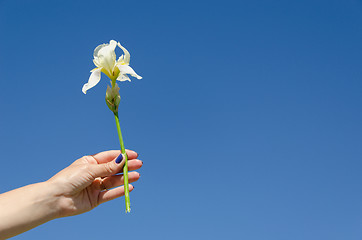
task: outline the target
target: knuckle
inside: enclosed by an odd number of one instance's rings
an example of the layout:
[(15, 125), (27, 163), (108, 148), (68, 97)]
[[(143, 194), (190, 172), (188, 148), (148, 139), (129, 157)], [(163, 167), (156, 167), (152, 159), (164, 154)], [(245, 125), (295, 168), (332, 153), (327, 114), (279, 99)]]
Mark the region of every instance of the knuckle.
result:
[(106, 173), (111, 174), (115, 171), (114, 170), (111, 164), (109, 163), (105, 164), (104, 166)]
[(79, 165), (83, 164), (88, 163), (89, 156), (84, 156), (80, 158), (75, 161), (74, 161), (71, 165), (75, 166), (73, 165)]
[(90, 156), (88, 155), (84, 155), (86, 156), (81, 157), (82, 161), (87, 162), (90, 160)]
[(83, 164), (79, 166), (80, 171), (85, 172), (90, 172), (90, 170), (91, 170), (89, 165), (87, 164)]

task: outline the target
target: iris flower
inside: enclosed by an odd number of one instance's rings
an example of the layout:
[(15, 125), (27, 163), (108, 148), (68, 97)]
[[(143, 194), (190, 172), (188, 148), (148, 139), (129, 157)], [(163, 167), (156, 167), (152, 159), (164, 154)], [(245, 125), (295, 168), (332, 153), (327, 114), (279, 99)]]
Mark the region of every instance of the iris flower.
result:
[[(82, 91), (85, 94), (91, 88), (98, 84), (101, 78), (101, 74), (102, 72), (111, 79), (111, 86), (107, 87), (105, 99), (108, 107), (113, 113), (115, 118), (122, 155), (126, 158), (123, 159), (124, 163), (123, 169), (124, 185), (125, 196), (126, 212), (131, 212), (128, 181), (128, 157), (126, 153), (120, 126), (118, 112), (118, 108), (120, 101), (119, 87), (115, 81), (130, 81), (128, 74), (138, 79), (143, 79), (129, 66), (130, 58), (130, 53), (118, 42), (112, 40), (107, 44), (102, 44), (96, 47), (94, 51), (94, 57), (93, 61), (97, 68), (93, 69), (89, 78), (88, 83), (84, 84)], [(121, 55), (117, 61), (115, 51), (117, 46), (123, 50), (124, 55)]]
[[(88, 83), (84, 84), (82, 91), (85, 94), (91, 88), (98, 84), (101, 78), (101, 71), (105, 74), (114, 82), (115, 80), (122, 81), (131, 81), (127, 74), (128, 74), (138, 79), (143, 79), (129, 66), (130, 60), (130, 55), (128, 51), (118, 42), (112, 40), (107, 44), (102, 44), (96, 47), (94, 51), (94, 57), (93, 61), (97, 68), (91, 70), (91, 74), (89, 78)], [(116, 60), (115, 50), (118, 45), (123, 51), (125, 55), (122, 55)]]

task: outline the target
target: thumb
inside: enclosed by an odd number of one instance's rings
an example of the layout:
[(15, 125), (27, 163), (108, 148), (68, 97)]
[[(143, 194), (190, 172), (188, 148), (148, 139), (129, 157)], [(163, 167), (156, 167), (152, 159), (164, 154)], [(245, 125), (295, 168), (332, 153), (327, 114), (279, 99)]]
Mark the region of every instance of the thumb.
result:
[(113, 175), (119, 172), (122, 168), (124, 164), (125, 156), (124, 158), (123, 154), (120, 154), (116, 159), (110, 162), (105, 163), (96, 165), (92, 165), (90, 169), (94, 177), (104, 177)]

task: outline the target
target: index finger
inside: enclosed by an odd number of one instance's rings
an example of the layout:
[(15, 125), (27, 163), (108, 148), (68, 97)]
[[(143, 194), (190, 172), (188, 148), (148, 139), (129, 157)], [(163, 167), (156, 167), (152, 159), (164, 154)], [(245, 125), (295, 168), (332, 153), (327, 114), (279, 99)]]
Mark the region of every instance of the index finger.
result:
[[(121, 150), (111, 150), (102, 152), (92, 155), (91, 156), (96, 160), (98, 164), (106, 163), (116, 159), (121, 153)], [(138, 153), (135, 152), (131, 150), (126, 149), (126, 152), (129, 160), (134, 159), (135, 159), (138, 157)]]

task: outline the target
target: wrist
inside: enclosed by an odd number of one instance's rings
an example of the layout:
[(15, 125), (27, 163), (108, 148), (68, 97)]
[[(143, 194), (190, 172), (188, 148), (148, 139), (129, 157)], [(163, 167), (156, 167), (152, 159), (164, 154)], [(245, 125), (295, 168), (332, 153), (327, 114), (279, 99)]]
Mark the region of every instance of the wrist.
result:
[(62, 196), (58, 194), (57, 190), (53, 183), (48, 181), (37, 183), (36, 183), (39, 194), (37, 200), (36, 200), (38, 205), (43, 207), (41, 207), (42, 211), (46, 212), (46, 216), (47, 220), (48, 221), (61, 217), (61, 204), (60, 204)]
[(50, 217), (52, 217), (52, 219), (65, 217), (75, 215), (76, 210), (74, 207), (74, 200), (65, 192), (68, 192), (66, 188), (63, 187), (67, 184), (61, 181), (55, 181), (51, 179), (47, 181), (42, 183), (47, 190), (46, 193), (48, 196), (47, 204), (49, 208), (49, 212), (51, 212)]

